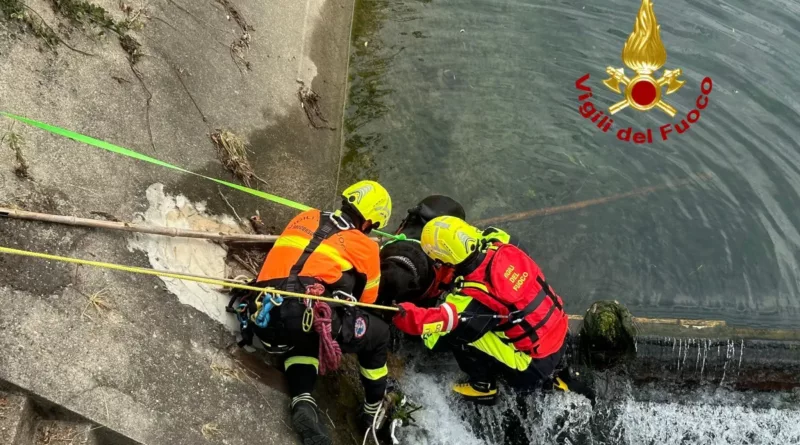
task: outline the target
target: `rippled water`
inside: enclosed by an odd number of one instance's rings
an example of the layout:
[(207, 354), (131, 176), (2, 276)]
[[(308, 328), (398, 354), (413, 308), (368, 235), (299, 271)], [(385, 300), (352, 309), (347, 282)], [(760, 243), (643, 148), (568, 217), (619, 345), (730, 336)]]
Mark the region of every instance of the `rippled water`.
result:
[(655, 0), (655, 11), (668, 57), (664, 69), (682, 68), (685, 87), (664, 99), (679, 110), (674, 120), (658, 110), (643, 112), (628, 109), (614, 115), (614, 128), (652, 129), (682, 119), (693, 107), (705, 75), (714, 79), (709, 105), (686, 133), (641, 145), (619, 141), (613, 131), (603, 133), (580, 115), (576, 80), (588, 72), (593, 102), (603, 110), (621, 98), (602, 85), (606, 66), (623, 67), (620, 54), (639, 7), (639, 1), (491, 0), (358, 0), (350, 71), (351, 83), (342, 181), (361, 176), (377, 177), (391, 190), (396, 204), (395, 223), (414, 202), (429, 193), (447, 193), (463, 202), (472, 221), (577, 203), (554, 214), (540, 214), (494, 224), (524, 236), (554, 287), (563, 295), (571, 313), (583, 312), (594, 299), (615, 298), (629, 305), (636, 315), (719, 318), (735, 323), (762, 326), (800, 327), (800, 270), (798, 266), (800, 183), (800, 104), (793, 90), (800, 67), (800, 2), (789, 0), (741, 1)]

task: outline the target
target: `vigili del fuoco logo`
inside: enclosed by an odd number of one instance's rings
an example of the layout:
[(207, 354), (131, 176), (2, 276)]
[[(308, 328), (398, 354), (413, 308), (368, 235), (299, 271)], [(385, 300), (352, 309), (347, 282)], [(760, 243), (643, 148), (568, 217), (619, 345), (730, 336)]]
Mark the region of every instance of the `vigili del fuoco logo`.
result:
[(706, 77), (701, 81), (700, 93), (695, 102), (695, 108), (690, 111), (677, 123), (667, 123), (656, 130), (647, 128), (642, 131), (634, 131), (633, 127), (614, 129), (614, 120), (610, 116), (629, 108), (641, 112), (648, 112), (656, 108), (672, 118), (679, 112), (664, 97), (680, 90), (686, 81), (680, 79), (682, 72), (681, 68), (665, 69), (660, 77), (655, 77), (654, 73), (666, 64), (667, 55), (665, 47), (660, 38), (660, 27), (654, 13), (652, 0), (643, 0), (632, 31), (622, 49), (622, 62), (636, 74), (631, 78), (626, 75), (624, 68), (607, 67), (606, 72), (610, 77), (602, 82), (607, 88), (623, 96), (621, 100), (608, 108), (608, 115), (598, 108), (589, 99), (593, 96), (591, 87), (586, 85), (591, 75), (587, 73), (575, 82), (576, 88), (583, 92), (578, 98), (580, 102), (579, 111), (582, 116), (596, 125), (598, 129), (606, 133), (615, 130), (617, 139), (638, 144), (654, 142), (654, 136), (666, 142), (673, 133), (683, 134), (700, 119), (701, 111), (708, 106), (709, 96), (713, 85), (710, 77)]

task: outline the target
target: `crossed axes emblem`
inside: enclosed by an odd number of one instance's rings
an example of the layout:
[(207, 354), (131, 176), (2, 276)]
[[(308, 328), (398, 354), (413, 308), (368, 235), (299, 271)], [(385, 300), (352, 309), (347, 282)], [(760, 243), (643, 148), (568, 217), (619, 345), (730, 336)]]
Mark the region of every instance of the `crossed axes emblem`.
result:
[[(609, 109), (610, 114), (614, 114), (629, 106), (630, 106), (642, 111), (657, 107), (673, 118), (677, 112), (676, 109), (661, 99), (661, 87), (667, 86), (666, 94), (671, 94), (680, 89), (686, 81), (678, 80), (682, 73), (682, 69), (669, 70), (665, 70), (663, 76), (657, 80), (651, 74), (638, 73), (632, 80), (625, 75), (623, 68), (619, 68), (607, 67), (606, 71), (611, 77), (603, 81), (608, 88), (621, 95), (620, 84), (626, 85), (625, 95), (625, 99), (612, 105)], [(640, 82), (646, 82), (652, 84), (656, 91), (655, 101), (650, 104), (638, 104), (632, 98), (633, 86)]]

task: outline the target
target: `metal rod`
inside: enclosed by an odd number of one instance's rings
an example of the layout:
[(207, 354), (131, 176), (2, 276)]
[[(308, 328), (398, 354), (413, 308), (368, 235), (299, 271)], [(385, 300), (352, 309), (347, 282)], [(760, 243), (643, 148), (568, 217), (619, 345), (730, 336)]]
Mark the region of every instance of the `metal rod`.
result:
[(194, 238), (228, 242), (233, 241), (250, 241), (262, 243), (274, 243), (278, 237), (274, 235), (238, 234), (219, 232), (212, 232), (168, 227), (148, 226), (140, 224), (125, 222), (104, 221), (72, 216), (55, 215), (0, 207), (0, 217), (5, 217), (17, 219), (40, 221), (82, 227), (98, 228), (131, 232), (177, 237)]

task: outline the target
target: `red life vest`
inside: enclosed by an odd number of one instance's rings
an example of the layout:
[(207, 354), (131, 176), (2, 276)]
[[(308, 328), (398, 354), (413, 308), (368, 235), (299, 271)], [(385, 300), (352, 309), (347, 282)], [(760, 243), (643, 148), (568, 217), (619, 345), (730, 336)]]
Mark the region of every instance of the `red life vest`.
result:
[(524, 252), (513, 245), (497, 242), (490, 245), (480, 266), (456, 282), (461, 294), (472, 297), (495, 312), (508, 318), (493, 330), (505, 332), (504, 342), (512, 344), (516, 350), (528, 353), (534, 358), (542, 358), (557, 352), (563, 344), (568, 328), (568, 318), (563, 309), (563, 302), (548, 285), (538, 265)]
[(455, 269), (451, 266), (440, 264), (436, 264), (434, 267), (435, 276), (428, 288), (418, 300), (433, 299), (438, 298), (443, 292), (453, 281), (455, 277)]

